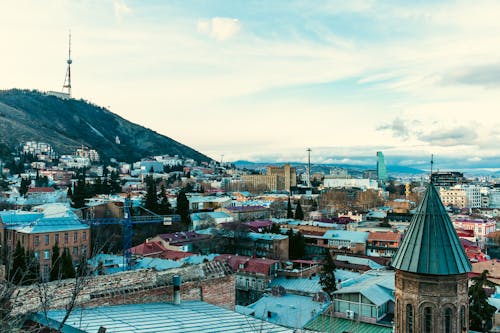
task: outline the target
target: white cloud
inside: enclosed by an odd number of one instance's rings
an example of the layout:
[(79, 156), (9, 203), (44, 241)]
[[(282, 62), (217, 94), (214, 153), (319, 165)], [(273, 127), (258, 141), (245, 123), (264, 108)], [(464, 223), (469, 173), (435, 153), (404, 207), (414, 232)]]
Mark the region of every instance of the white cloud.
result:
[(115, 18), (119, 21), (121, 21), (124, 17), (132, 12), (131, 8), (123, 1), (125, 0), (114, 0), (114, 10)]
[(466, 159), (470, 162), (477, 162), (482, 161), (482, 158), (481, 158), (477, 156), (473, 157)]
[(239, 20), (234, 18), (216, 17), (209, 19), (202, 19), (198, 20), (197, 25), (198, 32), (209, 36), (213, 38), (218, 41), (224, 41), (229, 39), (233, 37), (239, 33), (241, 29), (241, 24)]

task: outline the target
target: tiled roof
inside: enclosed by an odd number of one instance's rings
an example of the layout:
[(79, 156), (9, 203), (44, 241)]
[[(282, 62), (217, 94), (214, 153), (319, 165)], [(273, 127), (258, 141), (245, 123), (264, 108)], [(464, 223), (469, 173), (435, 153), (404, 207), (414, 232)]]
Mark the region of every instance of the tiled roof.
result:
[(385, 241), (398, 242), (401, 238), (401, 234), (398, 232), (370, 232), (368, 236), (368, 241)]
[(158, 241), (154, 242), (147, 242), (143, 243), (131, 248), (131, 252), (136, 255), (148, 256), (156, 254), (159, 254), (168, 250)]
[[(224, 261), (228, 263), (235, 271), (239, 271), (264, 275), (269, 275), (272, 266), (280, 261), (271, 259), (257, 258), (253, 258), (245, 256), (241, 256), (224, 254), (219, 256), (214, 259), (220, 261)], [(243, 268), (240, 268), (240, 265), (243, 265)]]
[(32, 188), (29, 188), (27, 192), (28, 193), (50, 193), (55, 192), (54, 188), (50, 187), (36, 187)]
[(422, 274), (446, 275), (461, 274), (471, 271), (471, 266), (451, 221), (440, 199), (438, 192), (431, 182), (428, 186), (421, 203), (412, 219), (409, 227), (392, 264), (394, 268), (404, 271)]

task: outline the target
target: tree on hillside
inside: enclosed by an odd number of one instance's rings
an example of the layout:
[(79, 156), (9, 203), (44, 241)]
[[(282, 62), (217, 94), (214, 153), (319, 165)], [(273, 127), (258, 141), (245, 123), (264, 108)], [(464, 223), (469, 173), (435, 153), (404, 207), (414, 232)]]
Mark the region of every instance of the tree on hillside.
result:
[(301, 206), (300, 201), (299, 201), (296, 207), (295, 215), (295, 219), (298, 220), (303, 220), (304, 218), (304, 213)]
[(325, 249), (325, 256), (320, 274), (320, 280), (319, 282), (325, 292), (329, 295), (332, 300), (333, 294), (337, 289), (336, 283), (335, 272), (336, 267), (333, 259), (328, 249)]
[(74, 269), (72, 258), (69, 252), (69, 248), (65, 248), (60, 258), (61, 262), (61, 279), (75, 278), (76, 274), (75, 267)]
[(21, 245), (20, 241), (18, 239), (13, 257), (12, 266), (9, 270), (8, 279), (13, 283), (17, 285), (21, 283), (24, 277), (25, 272), (27, 267), (26, 262), (26, 256), (24, 248)]
[(177, 197), (177, 207), (176, 212), (181, 218), (181, 222), (183, 226), (183, 229), (188, 229), (191, 223), (190, 213), (189, 206), (189, 200), (188, 200), (185, 192), (184, 191), (180, 191)]
[(172, 209), (170, 203), (166, 194), (165, 186), (161, 185), (160, 193), (158, 195), (158, 209), (157, 213), (161, 215), (167, 215), (172, 214)]
[(147, 176), (145, 180), (146, 182), (147, 191), (145, 196), (144, 198), (144, 202), (143, 204), (145, 208), (151, 211), (156, 213), (158, 209), (158, 203), (157, 190), (156, 183), (153, 178), (152, 176)]
[(293, 210), (292, 209), (290, 197), (288, 197), (287, 210), (287, 218), (290, 219), (294, 218)]
[[(491, 319), (496, 310), (497, 309), (488, 303), (488, 297), (485, 291), (484, 287), (494, 287), (494, 284), (487, 279), (488, 271), (484, 270), (480, 276), (474, 277), (472, 279), (472, 284), (469, 289), (469, 313), (470, 329), (477, 331), (484, 331), (484, 329), (490, 327), (491, 323)], [(485, 323), (486, 327), (483, 327), (483, 320)]]

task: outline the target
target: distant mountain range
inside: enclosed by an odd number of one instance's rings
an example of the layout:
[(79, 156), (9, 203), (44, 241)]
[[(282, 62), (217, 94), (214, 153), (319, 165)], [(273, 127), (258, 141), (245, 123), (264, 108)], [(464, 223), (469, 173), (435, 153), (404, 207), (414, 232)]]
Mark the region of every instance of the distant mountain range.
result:
[[(311, 168), (313, 172), (318, 168), (327, 167), (336, 167), (356, 171), (361, 172), (365, 170), (374, 170), (376, 165), (361, 165), (339, 164), (312, 164)], [(390, 173), (395, 174), (410, 174), (414, 175), (423, 174), (427, 172), (423, 170), (411, 167), (396, 165), (388, 165), (386, 170)], [(235, 166), (242, 168), (255, 169), (259, 169), (264, 168), (269, 165), (282, 165), (285, 163), (279, 163), (253, 162), (240, 160), (234, 162)], [(294, 162), (290, 162), (291, 166), (306, 167), (307, 163)]]
[(126, 120), (104, 108), (83, 100), (69, 99), (63, 99), (36, 91), (12, 89), (0, 92), (0, 158), (8, 158), (22, 142), (31, 141), (39, 141), (49, 143), (60, 154), (70, 154), (78, 147), (83, 145), (96, 150), (105, 158), (115, 158), (120, 161), (132, 162), (146, 156), (162, 154), (177, 155), (199, 161), (210, 161), (209, 157), (168, 137)]

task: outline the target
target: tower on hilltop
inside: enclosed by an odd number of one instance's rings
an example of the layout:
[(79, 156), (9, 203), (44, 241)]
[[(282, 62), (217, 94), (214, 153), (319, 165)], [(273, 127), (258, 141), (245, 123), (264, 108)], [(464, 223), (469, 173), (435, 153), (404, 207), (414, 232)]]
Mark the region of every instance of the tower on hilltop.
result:
[[(62, 92), (67, 94), (70, 99), (71, 97), (71, 66), (72, 62), (71, 55), (71, 30), (69, 33), (69, 43), (68, 54), (67, 65), (67, 69), (64, 82), (63, 85)], [(66, 88), (66, 92), (65, 91)]]

